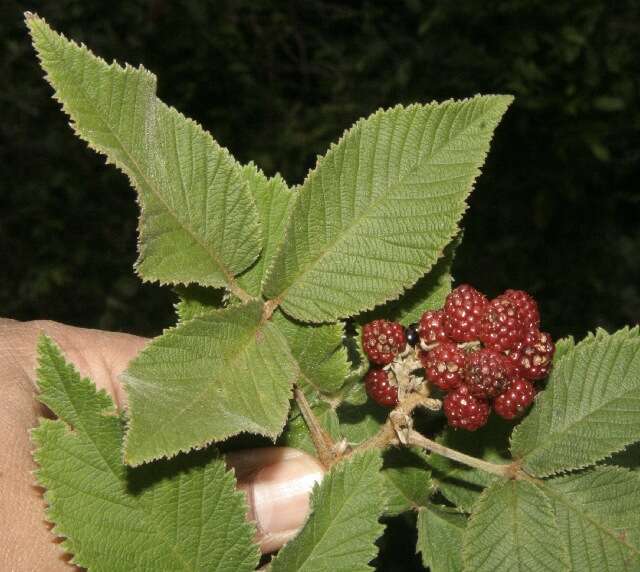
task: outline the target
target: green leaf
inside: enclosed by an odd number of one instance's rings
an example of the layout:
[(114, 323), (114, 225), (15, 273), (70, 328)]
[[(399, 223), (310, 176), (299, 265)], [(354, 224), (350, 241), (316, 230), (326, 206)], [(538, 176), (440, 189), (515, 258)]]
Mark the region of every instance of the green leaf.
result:
[(138, 272), (145, 280), (176, 284), (197, 283), (210, 286), (225, 286), (234, 283), (234, 275), (246, 269), (258, 256), (261, 246), (258, 212), (245, 180), (241, 166), (199, 126), (156, 98), (156, 77), (145, 69), (109, 64), (93, 55), (88, 49), (68, 40), (51, 29), (43, 19), (28, 14), (27, 23), (42, 66), (77, 135), (129, 177), (138, 194), (141, 209)]
[(262, 321), (262, 305), (256, 301), (246, 305), (217, 310), (179, 325), (152, 341), (139, 356), (132, 361), (123, 376), (129, 399), (130, 418), (125, 450), (125, 461), (134, 466), (146, 461), (203, 446), (242, 432), (249, 432), (275, 438), (283, 428), (289, 407), (292, 384), (296, 376), (296, 368), (284, 338), (273, 323)]
[(314, 392), (328, 394), (335, 393), (342, 385), (350, 369), (346, 349), (343, 344), (343, 324), (312, 325), (298, 323), (287, 318), (280, 312), (276, 312), (273, 317), (273, 321), (286, 339), (292, 354), (298, 365), (299, 373), (298, 382), (305, 393)]
[[(279, 445), (292, 447), (303, 450), (314, 456), (317, 454), (316, 450), (306, 423), (298, 409), (293, 409), (291, 417), (278, 441)], [(335, 412), (328, 404), (321, 402), (312, 406), (312, 410), (316, 418), (320, 424), (335, 441), (341, 440), (339, 421)]]
[(255, 297), (259, 297), (262, 292), (262, 283), (266, 270), (270, 265), (276, 250), (283, 241), (286, 227), (295, 195), (288, 187), (283, 178), (279, 175), (268, 179), (254, 164), (249, 164), (242, 169), (250, 191), (257, 205), (263, 233), (262, 253), (253, 266), (237, 278), (240, 286)]
[(226, 290), (222, 288), (209, 288), (196, 285), (178, 286), (173, 290), (178, 294), (179, 300), (175, 307), (179, 322), (184, 322), (207, 314), (214, 310), (219, 309), (225, 305), (227, 294)]
[(336, 410), (340, 423), (340, 431), (350, 444), (355, 445), (375, 435), (386, 420), (390, 410), (377, 404), (367, 396), (364, 384), (358, 382), (354, 385)]
[[(471, 512), (475, 503), (484, 489), (499, 479), (498, 477), (486, 472), (453, 461), (443, 456), (431, 453), (428, 463), (431, 468), (434, 487), (438, 490), (451, 502), (466, 512)], [(488, 424), (475, 432), (471, 439), (468, 433), (447, 427), (438, 438), (438, 442), (448, 447), (487, 461), (500, 464), (509, 463), (508, 441), (512, 425), (496, 416), (492, 416)]]
[(245, 571), (253, 571), (259, 559), (258, 547), (252, 543), (256, 528), (246, 521), (245, 496), (235, 491), (235, 478), (213, 448), (135, 470), (128, 469), (121, 461), (123, 424), (105, 391), (96, 392), (95, 386), (87, 379), (82, 379), (71, 365), (67, 364), (53, 342), (44, 336), (39, 343), (39, 362), (38, 379), (41, 400), (60, 418), (55, 421), (43, 419), (31, 435), (37, 447), (34, 455), (39, 467), (36, 473), (39, 483), (46, 489), (47, 517), (54, 525), (53, 533), (65, 538), (62, 547), (73, 555), (72, 563), (96, 571), (114, 572), (135, 570), (186, 571), (219, 569)]
[(546, 476), (562, 471), (588, 466), (640, 439), (640, 337), (638, 327), (631, 330), (626, 328), (612, 335), (601, 330), (576, 345), (574, 349), (567, 351), (551, 373), (547, 388), (537, 400), (531, 413), (513, 433), (512, 450), (514, 457), (523, 459), (523, 466), (527, 472), (537, 476)]
[(383, 469), (382, 474), (384, 478), (386, 503), (387, 507), (386, 515), (394, 515), (426, 505), (433, 491), (433, 487), (430, 477), (430, 470), (426, 453), (418, 449), (400, 448), (390, 448), (383, 453)]
[(465, 570), (476, 572), (485, 572), (505, 571), (560, 572), (567, 569), (567, 556), (561, 539), (551, 503), (547, 497), (534, 485), (528, 482), (511, 480), (494, 483), (481, 496), (468, 523), (464, 537), (463, 559)]
[(598, 467), (593, 469), (544, 481), (544, 491), (553, 504), (561, 537), (566, 540), (572, 570), (591, 570), (603, 572), (640, 571), (640, 474), (616, 467)]
[(418, 535), (416, 552), (421, 552), (424, 566), (429, 568), (430, 572), (460, 572), (462, 568), (462, 539), (467, 520), (466, 516), (450, 508), (429, 503), (418, 511), (417, 527)]
[(424, 276), (412, 287), (404, 293), (401, 297), (362, 315), (358, 316), (359, 323), (364, 324), (375, 319), (384, 318), (399, 322), (406, 326), (413, 323), (418, 323), (423, 313), (429, 310), (435, 310), (443, 307), (447, 296), (450, 292), (453, 279), (451, 273), (451, 269), (455, 252), (460, 242), (459, 236), (445, 248), (444, 254), (428, 274)]
[(281, 550), (272, 563), (271, 572), (291, 572), (295, 571), (332, 572), (339, 570), (354, 572), (371, 570), (367, 563), (376, 556), (375, 540), (382, 534), (383, 526), (377, 522), (384, 508), (383, 483), (380, 472), (381, 460), (377, 451), (367, 451), (352, 456), (334, 466), (314, 490), (311, 497), (311, 515), (301, 532)]
[(357, 123), (321, 158), (300, 189), (287, 227), (286, 238), (267, 274), (264, 291), (268, 297), (281, 300), (285, 312), (302, 321), (325, 322), (354, 315), (399, 296), (433, 266), (456, 233), (473, 183), (486, 156), (493, 131), (512, 100), (511, 96), (478, 96), (468, 100), (396, 107), (380, 111)]

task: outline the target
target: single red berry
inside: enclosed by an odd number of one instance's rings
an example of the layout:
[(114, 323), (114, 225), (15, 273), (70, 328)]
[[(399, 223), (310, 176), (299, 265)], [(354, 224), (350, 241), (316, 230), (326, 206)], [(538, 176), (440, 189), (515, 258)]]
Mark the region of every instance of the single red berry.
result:
[(444, 312), (443, 310), (435, 310), (431, 311), (428, 311), (423, 314), (420, 320), (418, 329), (421, 340), (428, 344), (445, 341), (449, 340), (446, 333), (445, 333), (443, 324)]
[(539, 380), (548, 376), (552, 366), (552, 362), (555, 351), (555, 345), (551, 337), (548, 333), (537, 330), (530, 330), (523, 339), (514, 349), (507, 352), (509, 360), (514, 364), (517, 374), (522, 377), (529, 380)]
[(526, 330), (520, 315), (520, 311), (515, 302), (503, 295), (494, 299), (489, 303), (480, 323), (480, 332), (479, 337), (485, 346), (501, 351), (514, 348), (517, 343), (522, 340)]
[(484, 348), (466, 355), (464, 370), (464, 382), (469, 388), (471, 393), (475, 396), (481, 398), (491, 398), (497, 396), (507, 388), (515, 373), (513, 367), (504, 355), (490, 348)]
[(480, 322), (488, 305), (488, 300), (484, 295), (469, 285), (463, 284), (455, 289), (447, 296), (444, 307), (443, 327), (447, 336), (454, 341), (460, 342), (479, 340)]
[(526, 292), (522, 290), (507, 289), (501, 296), (509, 299), (515, 303), (520, 312), (520, 317), (526, 329), (538, 329), (540, 325), (540, 314), (536, 300)]
[(370, 322), (363, 327), (362, 340), (364, 350), (371, 362), (380, 365), (385, 365), (393, 361), (394, 357), (405, 349), (406, 345), (406, 339), (404, 329), (400, 324), (381, 319)]
[(465, 354), (457, 345), (451, 342), (441, 342), (438, 346), (427, 352), (421, 352), (420, 359), (425, 370), (425, 376), (429, 381), (442, 390), (447, 391), (454, 389), (462, 383), (464, 375)]
[(365, 385), (368, 395), (379, 404), (386, 407), (395, 407), (398, 402), (398, 388), (390, 383), (387, 371), (380, 369), (371, 369), (367, 374), (365, 378)]
[(490, 413), (490, 407), (487, 401), (473, 396), (466, 385), (461, 385), (455, 390), (447, 394), (443, 401), (443, 408), (449, 424), (452, 427), (465, 429), (469, 431), (474, 431), (486, 424)]
[(500, 416), (506, 419), (510, 420), (520, 416), (533, 402), (536, 394), (536, 390), (531, 382), (523, 379), (515, 379), (509, 386), (506, 391), (497, 396), (493, 402), (493, 410)]

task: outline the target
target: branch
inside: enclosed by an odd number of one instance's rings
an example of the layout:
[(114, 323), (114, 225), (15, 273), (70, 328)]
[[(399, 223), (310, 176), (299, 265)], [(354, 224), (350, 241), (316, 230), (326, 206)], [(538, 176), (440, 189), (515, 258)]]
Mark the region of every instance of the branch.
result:
[(425, 437), (421, 434), (413, 430), (408, 433), (406, 441), (407, 445), (414, 445), (468, 466), (508, 479), (519, 478), (525, 478), (519, 476), (521, 471), (519, 467), (513, 463), (505, 465), (488, 462), (447, 447)]
[(338, 447), (326, 430), (321, 426), (311, 408), (303, 392), (296, 386), (294, 388), (294, 396), (309, 430), (313, 443), (320, 461), (325, 468), (329, 468), (335, 461), (338, 454)]

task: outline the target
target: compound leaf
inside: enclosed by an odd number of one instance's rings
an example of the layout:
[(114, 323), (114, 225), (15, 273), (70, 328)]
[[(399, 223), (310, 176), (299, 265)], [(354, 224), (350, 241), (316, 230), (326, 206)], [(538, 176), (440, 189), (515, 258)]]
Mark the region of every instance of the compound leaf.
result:
[(418, 535), (416, 552), (421, 552), (424, 566), (429, 568), (430, 572), (460, 572), (462, 568), (462, 540), (468, 517), (450, 508), (429, 503), (418, 511), (417, 528)]
[(546, 391), (538, 398), (532, 412), (514, 432), (512, 442), (513, 457), (522, 458), (525, 470), (537, 476), (546, 476), (559, 472), (588, 466), (640, 439), (640, 343), (639, 328), (625, 328), (611, 335), (601, 330), (566, 351), (552, 371)]
[(311, 515), (300, 533), (282, 549), (271, 565), (272, 572), (308, 571), (313, 572), (333, 572), (340, 570), (355, 572), (372, 570), (368, 563), (376, 554), (375, 540), (381, 535), (383, 527), (378, 521), (384, 508), (383, 481), (380, 473), (381, 461), (379, 452), (371, 450), (356, 454), (334, 466), (314, 490), (311, 499)]
[(561, 536), (566, 539), (571, 566), (571, 570), (590, 570), (602, 572), (640, 571), (640, 474), (616, 467), (598, 467), (590, 470), (545, 480), (543, 487), (546, 494), (553, 504)]
[(355, 124), (318, 162), (303, 184), (297, 196), (283, 242), (267, 275), (264, 289), (267, 296), (281, 301), (285, 312), (301, 321), (327, 322), (359, 313), (398, 296), (428, 271), (442, 255), (445, 247), (455, 235), (474, 181), (485, 158), (493, 131), (512, 99), (508, 96), (478, 96), (468, 100), (396, 107), (379, 111)]
[(256, 528), (246, 521), (246, 503), (243, 495), (235, 491), (235, 478), (213, 448), (132, 471), (121, 463), (123, 424), (105, 391), (98, 392), (88, 379), (82, 379), (70, 364), (66, 364), (59, 350), (51, 340), (43, 337), (39, 343), (39, 362), (38, 379), (41, 400), (58, 416), (58, 420), (43, 420), (31, 434), (36, 446), (35, 458), (39, 466), (36, 475), (45, 492), (48, 519), (54, 523), (53, 533), (64, 538), (62, 547), (73, 555), (72, 563), (93, 571), (122, 572), (133, 570), (184, 571), (209, 570), (252, 571), (259, 560), (258, 547), (252, 543)]
[(132, 363), (122, 377), (129, 397), (129, 424), (125, 449), (125, 460), (133, 466), (159, 457), (172, 455), (244, 432), (254, 433), (274, 438), (279, 434), (286, 420), (292, 384), (297, 374), (297, 369), (284, 338), (275, 325), (262, 320), (262, 303), (252, 302), (245, 305), (216, 310), (181, 324), (152, 341)]
[(543, 572), (560, 572), (567, 569), (567, 557), (564, 544), (561, 542), (559, 532), (551, 502), (535, 485), (524, 481), (511, 480), (494, 483), (481, 495), (468, 522), (464, 538), (463, 558), (465, 570), (476, 572), (493, 572), (497, 570)]
[(76, 133), (129, 177), (138, 194), (141, 207), (138, 273), (146, 280), (175, 284), (197, 283), (210, 286), (227, 286), (234, 283), (234, 275), (246, 269), (258, 256), (261, 246), (260, 228), (257, 209), (243, 174), (242, 167), (199, 126), (156, 98), (156, 77), (145, 69), (106, 63), (88, 50), (52, 30), (42, 18), (28, 14), (27, 21), (41, 64)]

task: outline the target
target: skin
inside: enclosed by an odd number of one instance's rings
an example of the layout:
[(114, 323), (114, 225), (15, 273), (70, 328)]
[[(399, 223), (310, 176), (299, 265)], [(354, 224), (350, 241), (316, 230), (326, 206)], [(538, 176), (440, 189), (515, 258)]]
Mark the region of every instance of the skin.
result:
[[(60, 549), (59, 540), (50, 532), (51, 526), (45, 519), (42, 491), (36, 484), (31, 472), (35, 468), (28, 431), (37, 425), (39, 417), (52, 417), (51, 412), (36, 400), (36, 344), (39, 335), (44, 332), (56, 341), (66, 356), (82, 374), (93, 380), (97, 387), (106, 390), (119, 408), (126, 407), (126, 395), (118, 379), (130, 360), (143, 349), (148, 340), (132, 335), (77, 328), (49, 321), (21, 322), (0, 318), (0, 382), (2, 389), (0, 404), (0, 520), (3, 524), (3, 533), (0, 537), (0, 560), (8, 570), (22, 571), (41, 570), (66, 572), (75, 568), (67, 562), (71, 558)], [(295, 535), (307, 516), (310, 490), (315, 482), (320, 481), (325, 471), (316, 459), (296, 449), (271, 447), (264, 449), (240, 451), (227, 456), (227, 464), (235, 470), (239, 489), (245, 492), (249, 507), (248, 518), (256, 523), (258, 534), (256, 539), (264, 553), (274, 551)]]

